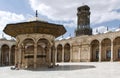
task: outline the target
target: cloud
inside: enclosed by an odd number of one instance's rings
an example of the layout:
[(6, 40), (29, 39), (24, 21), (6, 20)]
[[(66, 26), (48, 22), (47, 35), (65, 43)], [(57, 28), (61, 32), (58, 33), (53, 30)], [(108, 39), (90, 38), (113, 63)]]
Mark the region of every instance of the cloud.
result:
[[(25, 20), (25, 18), (22, 14), (18, 14), (10, 12), (4, 11), (0, 11), (0, 39), (2, 37), (2, 33), (4, 32), (2, 32), (4, 28), (6, 25), (6, 24), (13, 23), (20, 22), (24, 20)], [(4, 36), (8, 39), (9, 39), (11, 38), (7, 35)]]
[(77, 11), (77, 7), (81, 6), (83, 3), (89, 5), (91, 9), (91, 24), (99, 24), (105, 22), (116, 20), (120, 20), (120, 13), (116, 10), (120, 9), (119, 4), (120, 4), (120, 0), (98, 0), (100, 1), (96, 0), (73, 0), (75, 1), (71, 0), (29, 0), (29, 2), (31, 6), (32, 9), (34, 10), (38, 9), (36, 10), (39, 10), (39, 13), (46, 16), (50, 19), (55, 20), (70, 21), (70, 20), (76, 22), (78, 21), (76, 21), (77, 15), (76, 16)]
[(120, 20), (120, 13), (116, 10), (120, 9), (119, 5), (120, 3), (120, 1), (118, 0), (108, 0), (110, 1), (106, 0), (102, 0), (98, 1), (94, 1), (96, 2), (90, 4), (89, 2), (90, 6), (91, 6), (91, 13), (92, 11), (91, 16), (91, 23), (94, 24), (101, 24), (99, 23), (107, 22), (115, 20)]
[(25, 20), (25, 18), (22, 14), (18, 14), (4, 11), (0, 11), (0, 31), (2, 31), (6, 25), (6, 24), (11, 23), (19, 22)]

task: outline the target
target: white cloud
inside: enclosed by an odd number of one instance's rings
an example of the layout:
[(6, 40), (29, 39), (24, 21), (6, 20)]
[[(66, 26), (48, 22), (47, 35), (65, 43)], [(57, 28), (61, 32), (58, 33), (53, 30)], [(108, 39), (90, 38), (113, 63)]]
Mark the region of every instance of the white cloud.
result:
[(67, 21), (71, 20), (77, 22), (76, 20), (77, 14), (76, 16), (77, 11), (77, 7), (78, 7), (82, 5), (82, 3), (89, 5), (91, 9), (91, 23), (93, 24), (97, 24), (110, 21), (115, 20), (120, 20), (120, 13), (119, 13), (115, 10), (120, 9), (119, 4), (120, 4), (120, 0), (98, 0), (100, 1), (96, 0), (29, 0), (29, 2), (31, 6), (32, 9), (35, 10), (37, 9), (38, 11), (39, 9), (39, 13), (46, 16), (51, 19), (54, 20), (62, 20), (66, 21), (69, 20)]
[[(2, 33), (4, 32), (2, 32), (4, 28), (6, 25), (6, 24), (19, 22), (25, 20), (25, 18), (22, 14), (18, 14), (4, 11), (0, 11), (0, 39), (2, 37)], [(10, 39), (10, 37), (6, 35), (4, 36), (9, 39)]]
[(20, 14), (17, 14), (9, 12), (4, 11), (0, 11), (0, 31), (2, 31), (6, 25), (6, 24), (11, 23), (19, 22), (25, 20), (24, 16)]

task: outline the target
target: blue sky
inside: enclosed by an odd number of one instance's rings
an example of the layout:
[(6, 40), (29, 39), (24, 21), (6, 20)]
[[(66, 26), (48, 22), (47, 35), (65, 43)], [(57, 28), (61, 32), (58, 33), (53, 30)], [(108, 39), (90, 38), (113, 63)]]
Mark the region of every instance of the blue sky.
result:
[[(114, 30), (120, 27), (120, 8), (119, 3), (120, 5), (120, 0), (98, 0), (100, 1), (96, 0), (0, 0), (0, 36), (1, 36), (3, 32), (2, 31), (6, 25), (6, 24), (10, 23), (14, 23), (18, 22), (27, 21), (35, 16), (35, 10), (38, 10), (39, 14), (39, 18), (46, 21), (53, 23), (59, 24), (63, 24), (65, 27), (67, 31), (67, 32), (64, 36), (65, 38), (69, 36), (71, 34), (73, 37), (74, 35), (74, 31), (77, 26), (77, 14), (76, 16), (77, 11), (77, 7), (81, 6), (84, 4), (88, 5), (91, 9), (90, 8), (91, 14), (91, 28), (93, 28), (93, 33), (95, 33), (95, 30), (98, 29), (100, 33), (106, 31), (106, 27), (108, 26), (109, 30)], [(4, 35), (7, 37), (9, 36)]]

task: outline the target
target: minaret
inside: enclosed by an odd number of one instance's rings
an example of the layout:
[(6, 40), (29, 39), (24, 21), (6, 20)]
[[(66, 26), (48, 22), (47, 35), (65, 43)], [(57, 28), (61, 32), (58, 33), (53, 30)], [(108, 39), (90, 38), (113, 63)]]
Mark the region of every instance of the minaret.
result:
[(77, 19), (78, 17), (77, 22), (77, 28), (75, 32), (76, 36), (85, 35), (92, 35), (92, 29), (90, 27), (90, 10), (89, 6), (85, 5), (82, 6), (77, 8)]

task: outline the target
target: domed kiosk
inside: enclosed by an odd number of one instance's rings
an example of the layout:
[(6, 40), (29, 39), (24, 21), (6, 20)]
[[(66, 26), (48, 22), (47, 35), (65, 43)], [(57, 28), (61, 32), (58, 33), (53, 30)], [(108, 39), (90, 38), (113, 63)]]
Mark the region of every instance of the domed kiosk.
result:
[(34, 20), (36, 21), (24, 22), (11, 24), (7, 24), (7, 25), (4, 29), (3, 31), (7, 34), (11, 36), (16, 38), (16, 42), (15, 57), (15, 63), (18, 64), (19, 69), (20, 68), (36, 68), (44, 66), (54, 66), (55, 64), (55, 46), (54, 48), (55, 43), (53, 42), (55, 42), (55, 38), (56, 38), (62, 35), (66, 32), (66, 30), (63, 25), (54, 24), (43, 21), (38, 20)]

